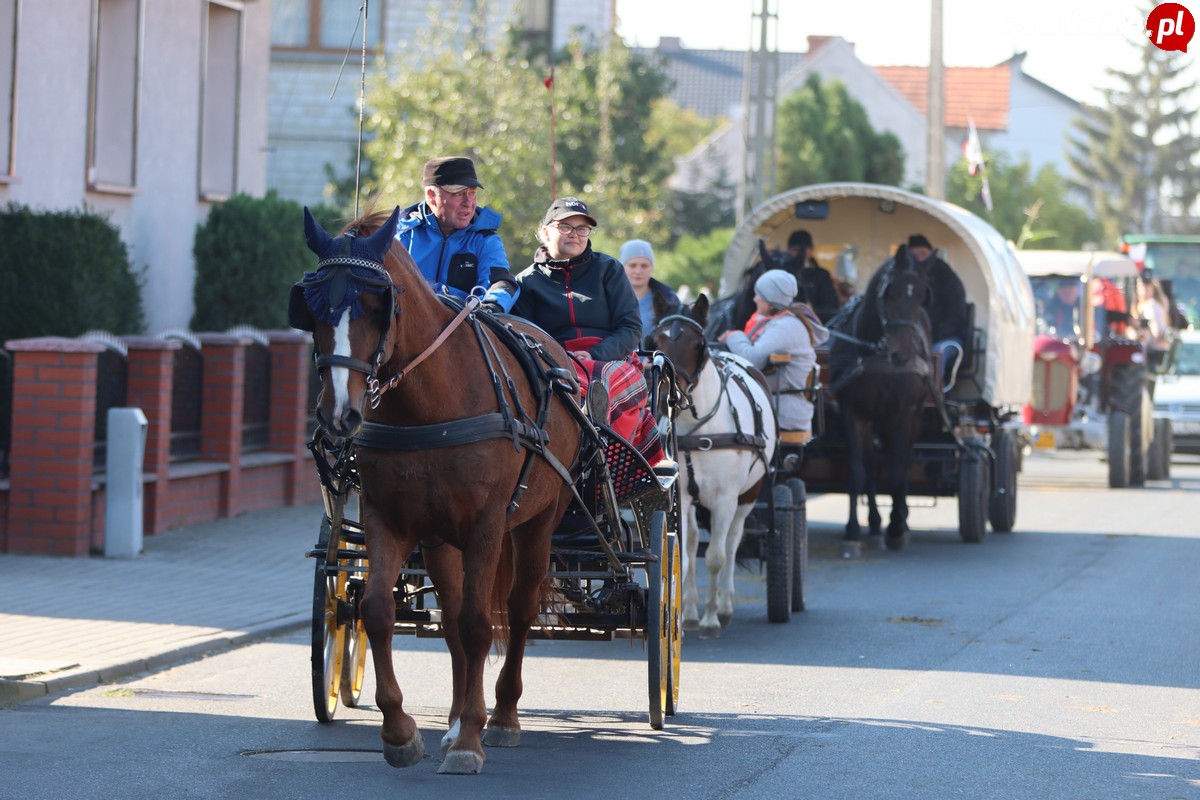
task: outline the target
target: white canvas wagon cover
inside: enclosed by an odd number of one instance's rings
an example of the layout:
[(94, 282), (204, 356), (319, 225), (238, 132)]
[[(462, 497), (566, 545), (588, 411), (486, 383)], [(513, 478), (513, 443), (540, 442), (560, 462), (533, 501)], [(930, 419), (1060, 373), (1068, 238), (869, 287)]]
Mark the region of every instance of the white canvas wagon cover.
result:
[(738, 227), (725, 256), (720, 296), (736, 291), (742, 274), (757, 258), (760, 238), (770, 250), (785, 250), (790, 233), (803, 228), (813, 235), (818, 261), (837, 276), (850, 280), (861, 293), (872, 275), (911, 234), (923, 233), (962, 280), (969, 302), (974, 303), (975, 327), (983, 333), (982, 347), (976, 354), (982, 399), (995, 408), (1026, 404), (1031, 392), (1035, 311), (1031, 286), (1010, 245), (989, 223), (960, 207), (890, 186), (858, 183), (827, 183), (798, 188), (773, 197), (754, 209)]

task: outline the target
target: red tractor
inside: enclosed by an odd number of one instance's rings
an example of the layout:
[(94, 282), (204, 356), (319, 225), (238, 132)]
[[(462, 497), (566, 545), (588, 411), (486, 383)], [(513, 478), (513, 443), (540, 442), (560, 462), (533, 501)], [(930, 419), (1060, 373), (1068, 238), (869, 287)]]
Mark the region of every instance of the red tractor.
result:
[(1035, 447), (1093, 449), (1107, 453), (1110, 487), (1119, 488), (1169, 477), (1171, 448), (1169, 420), (1154, 420), (1152, 396), (1156, 371), (1166, 364), (1148, 364), (1146, 349), (1137, 336), (1129, 315), (1139, 270), (1135, 260), (1119, 253), (1084, 251), (1020, 251), (1016, 254), (1033, 287), (1037, 312), (1032, 396), (1022, 413)]

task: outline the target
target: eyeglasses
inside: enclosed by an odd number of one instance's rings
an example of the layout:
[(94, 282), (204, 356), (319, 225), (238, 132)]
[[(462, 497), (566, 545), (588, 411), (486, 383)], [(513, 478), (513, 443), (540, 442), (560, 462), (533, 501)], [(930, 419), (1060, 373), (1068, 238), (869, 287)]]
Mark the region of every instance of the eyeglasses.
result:
[(466, 187), (454, 192), (448, 191), (442, 187), (436, 187), (439, 194), (445, 198), (459, 200), (469, 198), (475, 198), (478, 193), (478, 187)]
[(573, 226), (563, 222), (552, 225), (562, 234), (573, 233), (582, 238), (587, 238), (595, 228), (587, 225)]

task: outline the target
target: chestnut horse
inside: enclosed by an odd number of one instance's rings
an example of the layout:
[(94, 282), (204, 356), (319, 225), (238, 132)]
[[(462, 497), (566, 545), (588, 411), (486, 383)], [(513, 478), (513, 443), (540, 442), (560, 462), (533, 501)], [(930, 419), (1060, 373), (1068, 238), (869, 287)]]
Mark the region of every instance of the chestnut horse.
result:
[[(561, 347), (540, 330), (515, 318), (503, 320), (518, 335), (502, 338), (503, 325), (485, 325), (472, 300), (459, 314), (435, 296), (395, 236), (399, 207), (389, 217), (369, 211), (334, 239), (305, 211), (305, 237), (318, 258), (318, 268), (293, 287), (288, 310), (294, 326), (312, 331), (322, 386), (317, 412), (319, 424), (336, 438), (354, 438), (369, 570), (360, 609), (377, 677), (376, 702), (383, 714), (381, 734), (386, 762), (398, 768), (420, 762), (425, 744), (413, 718), (406, 711), (394, 670), (392, 648), (396, 608), (392, 592), (402, 568), (418, 543), (437, 595), (452, 666), (453, 692), (439, 773), (479, 773), (485, 759), (482, 746), (517, 746), (520, 738), (517, 705), (522, 692), (521, 669), (529, 629), (539, 613), (551, 551), (551, 537), (572, 498), (573, 469), (582, 441), (578, 419), (567, 404), (579, 404), (578, 388), (557, 365), (570, 363)], [(505, 661), (495, 686), (496, 706), (488, 718), (483, 687), (484, 664), (493, 642), (493, 623), (507, 595)]]
[(922, 305), (929, 291), (924, 275), (913, 266), (903, 245), (894, 258), (873, 275), (859, 302), (847, 306), (828, 323), (834, 340), (830, 352), (831, 383), (847, 445), (849, 513), (841, 550), (844, 559), (861, 555), (861, 532), (857, 511), (859, 494), (867, 492), (871, 543), (884, 540), (875, 499), (875, 441), (877, 436), (888, 460), (886, 487), (892, 497), (892, 510), (886, 534), (886, 547), (900, 550), (909, 539), (907, 496), (908, 471), (925, 398), (931, 384), (930, 322)]
[[(754, 507), (777, 443), (777, 426), (770, 395), (757, 370), (749, 369), (737, 357), (713, 358), (704, 333), (709, 311), (708, 297), (702, 293), (693, 305), (661, 320), (648, 337), (649, 345), (664, 353), (674, 365), (678, 387), (688, 401), (689, 409), (677, 416), (678, 450), (685, 454), (687, 485), (681, 495), (681, 517), (685, 527), (683, 613), (684, 629), (699, 631), (700, 638), (716, 638), (732, 619), (735, 591), (736, 554), (744, 535), (744, 523)], [(709, 574), (708, 591), (701, 616), (696, 581), (699, 535), (695, 504), (708, 508), (710, 519), (710, 539), (705, 558)]]

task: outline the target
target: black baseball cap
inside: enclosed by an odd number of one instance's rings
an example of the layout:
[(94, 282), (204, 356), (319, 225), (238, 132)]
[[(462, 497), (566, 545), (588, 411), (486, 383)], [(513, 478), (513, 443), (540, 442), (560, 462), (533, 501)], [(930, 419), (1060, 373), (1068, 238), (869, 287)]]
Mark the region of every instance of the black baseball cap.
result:
[(590, 214), (587, 206), (583, 201), (573, 197), (563, 197), (555, 200), (548, 209), (542, 221), (542, 227), (559, 220), (578, 215), (585, 217), (590, 225), (594, 227), (598, 226), (596, 219)]
[(467, 157), (439, 157), (426, 162), (424, 169), (423, 185), (428, 186), (449, 187), (477, 187), (482, 188), (482, 184), (478, 180), (472, 160)]

